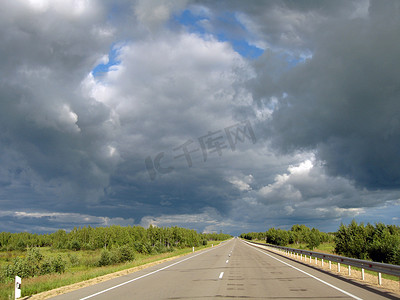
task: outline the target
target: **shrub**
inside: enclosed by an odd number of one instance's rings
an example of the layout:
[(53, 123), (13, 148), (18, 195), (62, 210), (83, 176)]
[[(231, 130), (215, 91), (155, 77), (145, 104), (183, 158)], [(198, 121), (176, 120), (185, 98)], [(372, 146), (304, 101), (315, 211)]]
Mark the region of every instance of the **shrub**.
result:
[(111, 260), (111, 256), (110, 251), (106, 250), (103, 250), (101, 253), (100, 260), (99, 258), (98, 265), (100, 266), (104, 266), (109, 265)]
[(169, 250), (165, 245), (161, 244), (157, 244), (154, 248), (154, 251), (157, 253), (165, 253), (169, 251)]
[(75, 251), (77, 251), (81, 249), (81, 245), (80, 244), (77, 240), (74, 240), (70, 243), (69, 248)]
[(41, 266), (40, 271), (40, 275), (48, 274), (52, 273), (53, 270), (52, 265), (52, 260), (47, 258), (47, 259), (44, 260)]
[(79, 260), (78, 256), (75, 254), (68, 254), (69, 260), (70, 260), (70, 264), (73, 266), (78, 266), (80, 261)]
[(13, 260), (12, 264), (6, 266), (4, 272), (4, 277), (12, 279), (17, 275), (21, 277), (30, 277), (30, 276), (27, 264), (26, 264), (24, 259), (18, 257)]
[(66, 263), (59, 254), (56, 258), (45, 258), (40, 252), (38, 248), (30, 248), (25, 258), (15, 258), (11, 264), (7, 266), (4, 270), (3, 277), (12, 279), (17, 275), (23, 278), (25, 278), (57, 272), (58, 273), (63, 273), (65, 270)]
[(118, 258), (118, 262), (124, 262), (134, 260), (134, 254), (133, 249), (129, 246), (127, 244), (116, 249), (116, 251)]
[(135, 258), (133, 249), (129, 246), (125, 245), (120, 247), (110, 250), (112, 251), (105, 249), (101, 252), (101, 254), (100, 258), (97, 264), (99, 266), (105, 266), (113, 264), (120, 263), (133, 260)]
[(52, 271), (60, 274), (65, 272), (66, 262), (62, 259), (61, 255), (58, 255), (56, 258), (52, 259), (52, 263), (51, 261), (52, 267)]

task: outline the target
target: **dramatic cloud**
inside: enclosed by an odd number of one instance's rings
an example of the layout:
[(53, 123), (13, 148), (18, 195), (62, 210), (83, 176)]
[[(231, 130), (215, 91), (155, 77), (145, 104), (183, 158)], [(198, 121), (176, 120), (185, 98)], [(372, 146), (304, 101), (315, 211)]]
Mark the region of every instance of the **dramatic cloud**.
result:
[(234, 234), (250, 231), (263, 231), (271, 226), (288, 227), (299, 222), (331, 231), (352, 218), (366, 222), (398, 223), (400, 180), (399, 162), (400, 136), (400, 92), (398, 86), (400, 71), (400, 4), (395, 1), (266, 1), (262, 2), (224, 1), (42, 1), (14, 1), (4, 4), (0, 15), (1, 59), (0, 100), (0, 230), (45, 232), (82, 226), (131, 225), (185, 226), (202, 231), (223, 231)]
[(317, 157), (323, 161), (330, 174), (343, 176), (355, 181), (359, 186), (376, 189), (399, 188), (400, 173), (396, 167), (400, 162), (398, 152), (400, 148), (400, 125), (398, 118), (400, 111), (400, 93), (398, 87), (400, 61), (397, 54), (400, 49), (400, 31), (399, 6), (397, 2), (388, 3), (371, 2), (368, 18), (345, 18), (329, 20), (319, 27), (314, 40), (312, 58), (294, 66), (274, 82), (276, 90), (264, 89), (261, 85), (264, 80), (271, 81), (271, 76), (268, 72), (264, 75), (264, 67), (268, 67), (268, 59), (265, 65), (257, 65), (261, 75), (254, 80), (257, 85), (257, 94), (261, 98), (274, 92), (285, 96), (280, 98), (273, 113), (272, 120), (268, 125), (274, 146), (286, 152), (295, 151), (299, 149), (317, 149)]

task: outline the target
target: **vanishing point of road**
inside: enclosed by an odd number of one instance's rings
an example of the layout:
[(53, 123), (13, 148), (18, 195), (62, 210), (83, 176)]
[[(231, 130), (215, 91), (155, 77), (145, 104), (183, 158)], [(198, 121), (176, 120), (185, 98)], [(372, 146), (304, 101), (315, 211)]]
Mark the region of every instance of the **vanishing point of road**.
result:
[(198, 252), (136, 272), (52, 298), (56, 300), (71, 299), (115, 300), (132, 299), (253, 299), (397, 299), (391, 295), (347, 281), (273, 253), (253, 247), (238, 239), (233, 239), (218, 246)]

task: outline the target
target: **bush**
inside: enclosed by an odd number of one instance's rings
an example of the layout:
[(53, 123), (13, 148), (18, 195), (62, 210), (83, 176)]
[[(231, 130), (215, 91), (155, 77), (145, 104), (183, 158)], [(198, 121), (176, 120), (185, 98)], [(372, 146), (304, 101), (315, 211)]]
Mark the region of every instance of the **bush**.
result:
[(115, 248), (114, 254), (116, 257), (116, 261), (119, 262), (124, 262), (134, 260), (134, 254), (133, 250), (130, 246), (126, 245), (119, 247), (116, 250)]
[(150, 243), (146, 242), (139, 241), (135, 241), (134, 244), (134, 248), (136, 252), (144, 254), (152, 254), (154, 251), (154, 249)]
[(40, 270), (40, 275), (49, 274), (53, 272), (52, 264), (52, 260), (50, 259), (45, 259), (42, 264)]
[(3, 277), (13, 279), (17, 275), (23, 278), (27, 278), (35, 276), (53, 273), (63, 273), (65, 270), (66, 263), (59, 254), (56, 258), (45, 258), (40, 252), (38, 248), (29, 249), (26, 258), (15, 258), (12, 263), (5, 268)]
[(157, 244), (154, 248), (154, 251), (157, 253), (165, 253), (169, 251), (169, 250), (165, 245), (161, 244)]
[(4, 277), (12, 279), (17, 275), (21, 277), (30, 277), (30, 274), (28, 266), (25, 261), (26, 260), (17, 257), (13, 260), (12, 264), (6, 266), (4, 272)]
[(64, 272), (65, 272), (66, 262), (62, 259), (61, 255), (58, 255), (56, 258), (52, 259), (51, 264), (52, 268), (52, 272), (58, 273), (60, 274)]
[(120, 263), (133, 260), (135, 258), (133, 249), (129, 246), (125, 245), (120, 247), (110, 250), (112, 251), (105, 249), (101, 252), (101, 254), (100, 258), (97, 264), (99, 266), (105, 266), (113, 264)]
[(114, 259), (112, 254), (109, 250), (105, 249), (103, 250), (102, 250), (100, 258), (98, 262), (98, 266), (106, 266), (114, 263)]
[(69, 245), (69, 249), (76, 251), (80, 250), (81, 249), (81, 245), (80, 244), (77, 240), (73, 240)]
[(78, 266), (80, 261), (79, 260), (78, 256), (75, 254), (68, 254), (69, 260), (70, 260), (70, 264), (73, 266)]

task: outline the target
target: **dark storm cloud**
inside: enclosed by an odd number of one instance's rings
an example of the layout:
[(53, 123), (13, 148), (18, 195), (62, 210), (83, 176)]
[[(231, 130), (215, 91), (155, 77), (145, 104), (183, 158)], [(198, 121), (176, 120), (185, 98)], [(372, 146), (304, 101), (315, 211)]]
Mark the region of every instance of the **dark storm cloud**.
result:
[(100, 7), (88, 2), (80, 7), (78, 3), (61, 3), (34, 2), (30, 4), (14, 1), (2, 5), (0, 36), (3, 42), (0, 48), (0, 54), (3, 58), (0, 64), (2, 72), (0, 95), (1, 102), (0, 117), (0, 144), (2, 169), (7, 171), (2, 173), (3, 190), (2, 209), (7, 210), (16, 207), (39, 210), (72, 208), (85, 199), (92, 200), (102, 194), (102, 187), (107, 184), (110, 171), (114, 164), (104, 152), (107, 147), (110, 132), (105, 121), (109, 118), (109, 110), (101, 104), (80, 95), (80, 85), (82, 80), (100, 57), (102, 52), (109, 47), (111, 39), (109, 26), (104, 23), (104, 12)]
[(400, 92), (398, 85), (400, 78), (400, 62), (398, 54), (400, 50), (400, 10), (397, 2), (378, 2), (372, 2), (369, 11), (369, 17), (353, 20), (343, 20), (339, 23), (332, 20), (320, 28), (320, 32), (315, 38), (315, 50), (311, 59), (297, 65), (279, 80), (280, 91), (289, 94), (280, 100), (269, 124), (274, 144), (286, 152), (298, 149), (317, 149), (317, 156), (323, 161), (330, 174), (343, 176), (355, 181), (359, 185), (373, 189), (400, 188), (400, 171), (396, 167), (400, 162), (400, 125), (399, 121), (400, 109)]
[(319, 29), (320, 25), (333, 18), (347, 18), (356, 17), (364, 15), (367, 10), (369, 2), (368, 0), (340, 1), (293, 1), (288, 0), (273, 1), (275, 0), (259, 2), (257, 1), (248, 1), (244, 2), (240, 1), (195, 1), (200, 6), (204, 5), (212, 10), (208, 16), (210, 25), (217, 33), (221, 22), (226, 27), (226, 22), (223, 18), (219, 18), (218, 12), (228, 12), (232, 13), (242, 26), (233, 27), (228, 32), (234, 36), (241, 35), (250, 42), (260, 45), (264, 48), (269, 48), (277, 50), (285, 50), (297, 55), (306, 52), (313, 51), (314, 45), (314, 35)]

